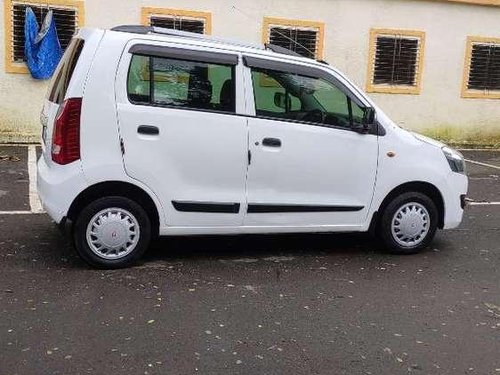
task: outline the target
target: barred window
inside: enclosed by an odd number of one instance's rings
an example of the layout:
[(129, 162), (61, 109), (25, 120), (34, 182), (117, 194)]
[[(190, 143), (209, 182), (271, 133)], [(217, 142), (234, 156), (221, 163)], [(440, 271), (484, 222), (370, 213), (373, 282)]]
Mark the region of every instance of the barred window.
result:
[(285, 48), (307, 58), (322, 59), (323, 49), (324, 25), (319, 22), (265, 18), (264, 21), (264, 36), (265, 42)]
[(6, 7), (11, 13), (7, 19), (6, 28), (8, 37), (6, 40), (6, 54), (8, 57), (6, 69), (9, 72), (27, 72), (26, 68), (23, 64), (25, 60), (24, 51), (25, 38), (24, 31), (25, 16), (27, 7), (31, 7), (40, 26), (49, 11), (52, 9), (59, 40), (62, 48), (64, 51), (69, 44), (78, 27), (83, 23), (83, 15), (79, 15), (82, 10), (82, 3), (68, 0), (67, 5), (60, 5), (59, 1), (57, 5), (49, 4), (35, 4), (23, 1), (15, 1), (10, 1), (10, 8)]
[(294, 28), (272, 27), (270, 30), (270, 43), (290, 50), (295, 52), (302, 56), (310, 58), (315, 58), (317, 54), (317, 30), (310, 30)]
[(472, 48), (470, 62), (468, 82), (467, 86), (469, 90), (500, 91), (500, 44), (493, 44), (473, 43)]
[(159, 27), (190, 32), (202, 34), (211, 34), (211, 14), (206, 12), (179, 10), (160, 8), (153, 8), (145, 7), (142, 11), (143, 24), (151, 26)]
[(370, 46), (370, 71), (368, 91), (375, 92), (400, 93), (418, 93), (420, 84), (421, 72), (423, 61), (423, 54), (424, 34), (417, 32), (410, 32), (406, 34), (402, 31), (382, 31), (372, 30)]
[(189, 19), (181, 17), (152, 16), (150, 19), (150, 25), (153, 26), (185, 31), (203, 34), (205, 33), (204, 28), (205, 30), (204, 20)]

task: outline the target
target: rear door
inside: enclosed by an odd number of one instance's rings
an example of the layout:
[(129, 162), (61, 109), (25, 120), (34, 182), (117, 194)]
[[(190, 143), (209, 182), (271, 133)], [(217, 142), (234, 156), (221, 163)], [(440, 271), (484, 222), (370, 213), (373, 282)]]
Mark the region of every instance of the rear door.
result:
[(350, 92), (346, 86), (325, 70), (255, 58), (247, 58), (248, 70), (246, 74), (253, 87), (254, 117), (249, 118), (249, 143), (252, 159), (248, 172), (247, 190), (248, 210), (244, 225), (255, 226), (307, 227), (325, 226), (332, 229), (336, 227), (354, 230), (365, 222), (373, 194), (377, 168), (378, 143), (377, 134), (364, 134), (354, 131), (355, 126), (362, 122), (366, 105)]
[(120, 132), (124, 151), (123, 160), (127, 175), (147, 185), (159, 198), (165, 210), (167, 225), (178, 227), (238, 226), (242, 224), (245, 199), (245, 183), (247, 163), (247, 122), (245, 117), (238, 116), (238, 112), (243, 112), (237, 94), (243, 90), (240, 80), (239, 55), (225, 53), (219, 50), (184, 49), (179, 46), (147, 42), (132, 42), (127, 46), (119, 68), (117, 83), (117, 106)]

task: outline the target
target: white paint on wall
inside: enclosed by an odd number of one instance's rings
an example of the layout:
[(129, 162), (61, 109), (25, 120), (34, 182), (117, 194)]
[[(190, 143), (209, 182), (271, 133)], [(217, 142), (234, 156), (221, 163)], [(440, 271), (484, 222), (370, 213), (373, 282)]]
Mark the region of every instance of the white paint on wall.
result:
[[(405, 127), (417, 130), (433, 127), (443, 126), (461, 129), (465, 132), (480, 129), (487, 133), (500, 133), (500, 100), (489, 99), (465, 99), (460, 97), (463, 73), (466, 36), (479, 36), (500, 37), (500, 7), (492, 7), (419, 0), (241, 0), (142, 0), (85, 0), (86, 26), (107, 28), (120, 24), (139, 24), (141, 6), (152, 6), (207, 11), (212, 13), (212, 34), (252, 42), (261, 42), (263, 17), (291, 18), (325, 22), (325, 58), (355, 81), (361, 88), (365, 88), (368, 59), (369, 33), (370, 28), (390, 28), (426, 31), (426, 45), (421, 95), (381, 94), (371, 94), (377, 103), (397, 122)], [(0, 141), (37, 140), (40, 132), (38, 119), (47, 83), (34, 81), (29, 75), (5, 73), (4, 59), (0, 58)], [(0, 55), (4, 53), (4, 31), (2, 26), (0, 30)], [(0, 19), (3, 19), (3, 7), (0, 7)]]

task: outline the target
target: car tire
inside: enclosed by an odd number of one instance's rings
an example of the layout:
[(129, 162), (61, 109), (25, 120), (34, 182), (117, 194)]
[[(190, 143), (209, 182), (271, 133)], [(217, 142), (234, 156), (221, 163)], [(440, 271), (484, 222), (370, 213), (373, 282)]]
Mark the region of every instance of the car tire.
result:
[(139, 260), (149, 246), (151, 238), (151, 221), (145, 210), (133, 200), (118, 196), (111, 196), (98, 199), (90, 203), (81, 211), (76, 220), (73, 235), (76, 249), (81, 258), (93, 267), (108, 269), (124, 268), (132, 265)]
[(438, 211), (434, 202), (427, 195), (417, 192), (406, 192), (395, 198), (388, 204), (384, 210), (380, 220), (378, 233), (386, 248), (393, 253), (398, 254), (414, 254), (419, 252), (428, 246), (433, 239), (437, 230), (438, 218)]

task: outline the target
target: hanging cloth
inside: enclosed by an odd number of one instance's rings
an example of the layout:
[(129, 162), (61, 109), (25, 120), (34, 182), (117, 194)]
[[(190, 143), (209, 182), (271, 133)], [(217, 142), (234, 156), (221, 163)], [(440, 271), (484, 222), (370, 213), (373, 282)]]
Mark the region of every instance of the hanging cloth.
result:
[(40, 30), (35, 15), (31, 7), (26, 7), (24, 31), (25, 35), (25, 43), (24, 50), (26, 62), (29, 70), (33, 78), (42, 80), (51, 78), (62, 56), (62, 49), (58, 37), (52, 10), (49, 10), (44, 20)]

